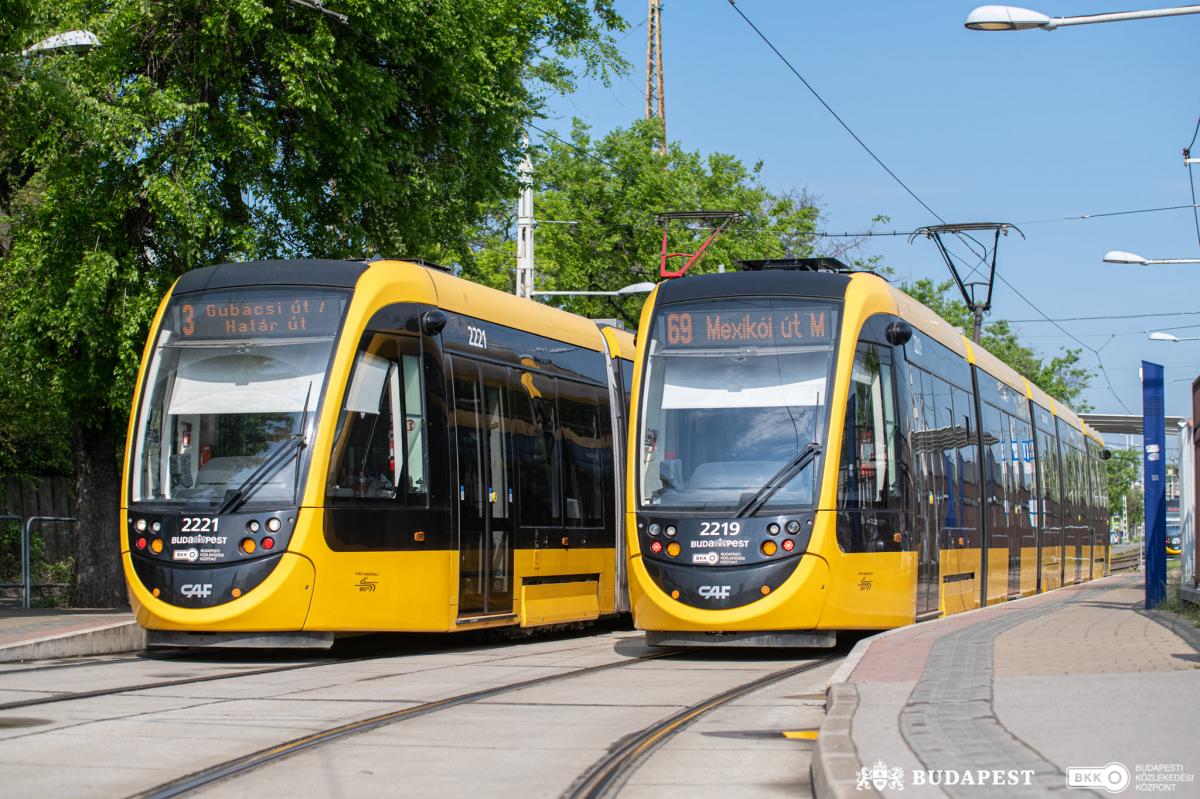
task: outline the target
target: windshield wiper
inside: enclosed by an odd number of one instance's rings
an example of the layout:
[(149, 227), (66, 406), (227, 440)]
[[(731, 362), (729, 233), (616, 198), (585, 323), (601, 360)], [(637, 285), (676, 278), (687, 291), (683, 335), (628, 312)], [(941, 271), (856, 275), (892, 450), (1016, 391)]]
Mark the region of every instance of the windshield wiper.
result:
[(810, 442), (788, 463), (775, 474), (746, 502), (737, 510), (735, 517), (744, 518), (754, 514), (781, 488), (804, 469), (813, 462), (822, 449), (821, 445), (816, 442)]
[(224, 500), (214, 513), (221, 515), (233, 511), (243, 503), (269, 479), (291, 460), (291, 455), (304, 447), (304, 434), (296, 433), (279, 443), (258, 468), (253, 471), (237, 488), (227, 492)]
[(312, 386), (310, 380), (301, 417), (299, 432), (293, 434), (279, 443), (276, 447), (264, 460), (237, 488), (227, 492), (223, 501), (216, 511), (217, 516), (228, 513), (236, 509), (292, 459), (291, 455), (297, 452), (297, 472), (295, 483), (299, 481), (299, 452), (305, 445), (305, 437), (304, 433)]

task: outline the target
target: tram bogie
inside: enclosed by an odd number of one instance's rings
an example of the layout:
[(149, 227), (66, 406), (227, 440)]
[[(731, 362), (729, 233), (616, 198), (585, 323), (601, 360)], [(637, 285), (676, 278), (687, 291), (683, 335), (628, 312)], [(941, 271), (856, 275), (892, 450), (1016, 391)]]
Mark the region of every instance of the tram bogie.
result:
[(233, 644), (266, 640), (274, 632), (281, 644), (331, 640), (333, 635), (374, 631), (437, 632), (582, 623), (615, 613), (626, 606), (622, 544), (623, 438), (633, 337), (558, 310), (463, 281), (429, 265), (407, 262), (294, 261), (220, 265), (185, 274), (162, 302), (147, 344), (129, 432), (122, 511), (122, 548), (130, 594), (139, 622), (163, 642), (187, 640), (190, 633)]
[(626, 516), (634, 622), (655, 642), (731, 643), (773, 639), (783, 630), (798, 637), (885, 629), (1012, 599), (1103, 574), (1108, 560), (1102, 440), (1073, 414), (927, 309), (871, 273), (826, 270), (827, 262), (759, 262), (746, 271), (681, 279), (660, 285), (642, 312), (635, 369)]

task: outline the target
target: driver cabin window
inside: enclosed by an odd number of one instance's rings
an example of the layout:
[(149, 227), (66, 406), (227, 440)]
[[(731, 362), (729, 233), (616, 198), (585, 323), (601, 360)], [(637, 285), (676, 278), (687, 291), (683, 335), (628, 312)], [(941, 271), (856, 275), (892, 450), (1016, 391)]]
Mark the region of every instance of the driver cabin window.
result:
[(422, 502), (427, 492), (426, 427), (418, 341), (369, 333), (356, 356), (339, 421), (331, 462), (328, 491), (329, 496)]
[(890, 354), (883, 345), (864, 343), (858, 346), (852, 369), (844, 426), (838, 485), (839, 541), (846, 552), (871, 552), (902, 549), (903, 507), (897, 459), (897, 420)]

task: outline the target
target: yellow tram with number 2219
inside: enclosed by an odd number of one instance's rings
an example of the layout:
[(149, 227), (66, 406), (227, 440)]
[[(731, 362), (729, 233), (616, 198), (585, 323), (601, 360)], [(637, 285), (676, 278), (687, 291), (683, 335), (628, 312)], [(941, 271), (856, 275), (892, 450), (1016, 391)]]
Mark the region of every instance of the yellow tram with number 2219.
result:
[(681, 278), (660, 285), (645, 305), (638, 334), (626, 491), (630, 593), (635, 622), (655, 644), (833, 645), (837, 631), (889, 628), (1039, 592), (1106, 574), (1108, 545), (1103, 441), (1070, 411), (923, 306), (872, 273), (854, 272), (828, 259), (747, 262), (739, 272)]

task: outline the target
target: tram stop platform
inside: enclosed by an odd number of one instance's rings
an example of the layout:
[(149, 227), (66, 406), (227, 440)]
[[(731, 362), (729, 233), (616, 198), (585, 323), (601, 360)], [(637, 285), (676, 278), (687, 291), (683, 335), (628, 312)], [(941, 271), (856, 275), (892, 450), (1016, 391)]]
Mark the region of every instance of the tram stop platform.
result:
[(29, 610), (0, 610), (0, 663), (30, 660), (38, 660), (139, 651), (145, 647), (145, 634), (135, 621), (132, 612), (103, 609), (98, 610), (78, 609), (33, 609)]
[(1195, 726), (1200, 715), (1200, 631), (1177, 615), (1145, 610), (1141, 573), (1124, 574), (885, 633), (861, 641), (832, 680), (812, 767), (814, 787), (818, 797), (1008, 797), (1144, 795), (1200, 796), (1200, 749)]

